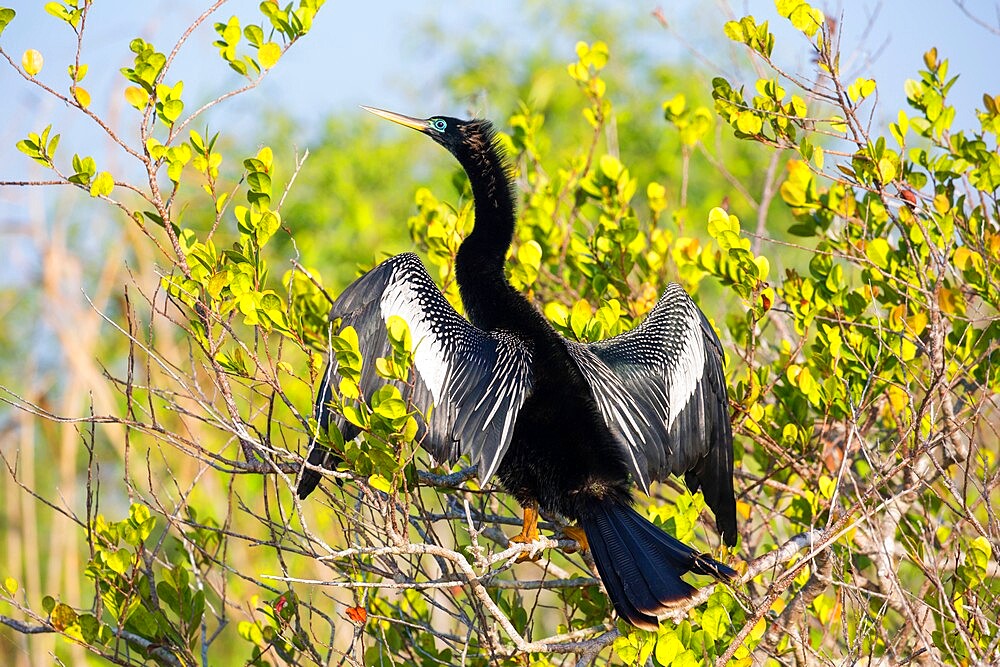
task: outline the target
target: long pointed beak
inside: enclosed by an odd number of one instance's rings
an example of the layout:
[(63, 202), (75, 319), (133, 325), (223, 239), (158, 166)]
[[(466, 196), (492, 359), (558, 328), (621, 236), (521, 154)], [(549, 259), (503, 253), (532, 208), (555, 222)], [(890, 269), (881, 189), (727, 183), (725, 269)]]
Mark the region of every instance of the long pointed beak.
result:
[(381, 109), (361, 105), (361, 108), (377, 116), (418, 131), (425, 132), (428, 128), (428, 124), (426, 119), (420, 119)]

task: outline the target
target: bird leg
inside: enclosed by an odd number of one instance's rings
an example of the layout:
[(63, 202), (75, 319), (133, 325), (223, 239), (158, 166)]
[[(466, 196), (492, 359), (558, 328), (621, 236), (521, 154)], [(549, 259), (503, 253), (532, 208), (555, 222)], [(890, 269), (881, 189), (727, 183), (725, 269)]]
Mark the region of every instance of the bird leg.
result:
[[(531, 544), (539, 539), (538, 525), (538, 516), (537, 505), (533, 504), (524, 507), (523, 514), (523, 524), (521, 532), (509, 540), (511, 544), (518, 543)], [(540, 554), (529, 553), (521, 553), (517, 558), (518, 563), (527, 560), (537, 561), (540, 557)]]
[(575, 540), (578, 545), (578, 549), (574, 547), (563, 548), (563, 551), (567, 553), (574, 553), (578, 550), (589, 550), (589, 545), (584, 530), (579, 526), (565, 526), (562, 530), (562, 536), (568, 539)]

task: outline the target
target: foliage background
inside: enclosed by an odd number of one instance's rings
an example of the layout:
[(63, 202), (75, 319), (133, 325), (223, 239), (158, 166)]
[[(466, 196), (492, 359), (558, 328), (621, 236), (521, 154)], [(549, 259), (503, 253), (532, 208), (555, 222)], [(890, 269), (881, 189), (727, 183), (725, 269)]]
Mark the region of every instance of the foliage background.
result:
[[(815, 152), (775, 130), (766, 134), (783, 152), (733, 138), (733, 129), (754, 128), (752, 117), (714, 116), (711, 78), (724, 73), (735, 85), (768, 75), (766, 65), (718, 38), (718, 17), (638, 15), (605, 11), (554, 12), (530, 3), (514, 15), (522, 34), (509, 40), (493, 22), (454, 40), (455, 16), (430, 16), (411, 23), (412, 49), (441, 51), (437, 75), (366, 94), (361, 101), (414, 112), (461, 108), (486, 112), (511, 133), (527, 213), (535, 215), (519, 236), (514, 273), (570, 336), (591, 337), (614, 333), (646, 308), (664, 279), (679, 279), (692, 289), (731, 345), (730, 372), (743, 457), (740, 486), (748, 526), (737, 556), (749, 560), (804, 534), (806, 545), (832, 535), (836, 547), (816, 551), (816, 567), (793, 569), (773, 561), (774, 572), (734, 595), (720, 591), (687, 622), (652, 636), (600, 627), (608, 612), (581, 563), (550, 551), (538, 566), (517, 565), (515, 583), (491, 591), (522, 644), (455, 610), (483, 608), (461, 585), (442, 599), (415, 589), (402, 596), (354, 586), (327, 595), (314, 585), (293, 585), (287, 578), (371, 582), (377, 563), (359, 557), (331, 567), (311, 558), (317, 550), (383, 544), (393, 511), (371, 489), (414, 482), (409, 460), (385, 461), (377, 446), (363, 453), (357, 490), (308, 504), (292, 518), (287, 478), (239, 467), (234, 426), (249, 423), (279, 461), (304, 443), (295, 410), (307, 411), (316, 370), (308, 346), (322, 345), (322, 298), (305, 279), (288, 307), (301, 348), (281, 343), (274, 326), (240, 318), (225, 338), (223, 370), (255, 379), (233, 380), (240, 421), (191, 402), (222, 406), (217, 370), (179, 330), (197, 321), (178, 290), (168, 308), (158, 275), (177, 275), (178, 255), (158, 252), (138, 228), (86, 193), (4, 186), (9, 263), (0, 304), (6, 408), (0, 426), (8, 474), (3, 478), (7, 609), (0, 612), (45, 630), (38, 635), (5, 634), (5, 662), (29, 664), (51, 653), (75, 664), (87, 654), (77, 635), (119, 662), (187, 660), (157, 645), (186, 645), (192, 659), (263, 656), (273, 662), (416, 660), (449, 664), (468, 645), (468, 660), (501, 661), (528, 648), (535, 661), (652, 659), (667, 665), (723, 656), (728, 646), (751, 642), (735, 659), (839, 663), (844, 656), (952, 662), (995, 659), (997, 522), (990, 509), (996, 474), (995, 288), (996, 266), (985, 231), (996, 233), (995, 186), (970, 184), (983, 200), (980, 227), (965, 212), (978, 204), (959, 201), (972, 165), (949, 172), (936, 164), (930, 183), (914, 183), (935, 225), (954, 208), (958, 231), (937, 240), (960, 310), (943, 311), (953, 330), (979, 332), (954, 339), (943, 376), (929, 356), (902, 350), (903, 333), (942, 304), (906, 266), (931, 261), (934, 252), (904, 245), (900, 187), (886, 191), (855, 165), (855, 197), (868, 212), (874, 199), (894, 198), (889, 221), (855, 212), (829, 217), (829, 180), (816, 182), (787, 161), (805, 157), (820, 172)], [(379, 255), (412, 247), (412, 234), (447, 281), (449, 253), (468, 219), (467, 196), (453, 164), (430, 143), (342, 112), (317, 125), (302, 110), (261, 105), (274, 91), (258, 88), (198, 122), (224, 131), (215, 149), (224, 157), (219, 178), (245, 206), (245, 169), (261, 174), (260, 145), (274, 149), (271, 194), (288, 233), (251, 234), (271, 272), (260, 284), (285, 297), (281, 279), (292, 258), (334, 292)], [(410, 511), (432, 528), (412, 543), (462, 546), (471, 538), (454, 513), (464, 499), (492, 527), (509, 519), (514, 508), (482, 496), (466, 481), (458, 493), (433, 488), (413, 495)], [(190, 110), (237, 82), (216, 54), (197, 54), (170, 77), (185, 79)], [(132, 62), (122, 39), (118, 56), (94, 57), (89, 81), (113, 80), (113, 94), (92, 103), (126, 137), (138, 112), (123, 104), (118, 66)], [(91, 154), (118, 179), (142, 178), (117, 151), (93, 144), (94, 125), (75, 121), (62, 131), (61, 156)], [(666, 488), (649, 510), (684, 537), (714, 544), (695, 501)], [(177, 194), (176, 221), (203, 240), (217, 217), (191, 164)], [(142, 577), (165, 584), (160, 627), (115, 611), (114, 589), (135, 603), (143, 598)], [(808, 41), (780, 18), (779, 48), (774, 59), (790, 72), (810, 72)], [(640, 267), (630, 274), (572, 259), (598, 237)], [(477, 632), (429, 641), (429, 633), (378, 620), (360, 628), (350, 609), (373, 615)], [(313, 60), (295, 60), (313, 33), (279, 64), (307, 83), (359, 68), (317, 72)], [(847, 361), (828, 354), (859, 329), (884, 349)], [(449, 568), (406, 557), (394, 566), (404, 582), (434, 580)], [(899, 103), (884, 113), (868, 102), (856, 127), (889, 137)], [(49, 178), (19, 154), (3, 162), (10, 181)], [(0, 43), (16, 62), (23, 48), (39, 48), (14, 21)], [(957, 113), (962, 127), (978, 128), (987, 81)], [(193, 382), (176, 395), (143, 391), (177, 379), (155, 368), (156, 357)], [(122, 427), (122, 419), (148, 424), (137, 405), (160, 400), (162, 430)], [(543, 224), (557, 192), (571, 193), (574, 205), (555, 210), (574, 238)], [(94, 613), (94, 585), (104, 586), (104, 632), (69, 614)], [(874, 283), (895, 294), (869, 310), (852, 297)], [(734, 243), (718, 206), (725, 206), (753, 233)], [(572, 50), (577, 39), (607, 41), (612, 58)], [(822, 290), (813, 310), (793, 305), (807, 281)], [(231, 209), (225, 209), (219, 248), (240, 237)], [(699, 105), (708, 108), (711, 131), (686, 137)], [(653, 55), (664, 41), (694, 47), (678, 60)], [(959, 158), (988, 165), (997, 141), (992, 129), (983, 150)], [(942, 376), (959, 426), (940, 421)], [(45, 104), (29, 128), (4, 142), (6, 149), (48, 123)], [(571, 580), (536, 599), (529, 581)], [(602, 113), (606, 99), (612, 104), (596, 133), (580, 111)], [(912, 142), (952, 152), (942, 132)], [(223, 7), (219, 21), (256, 12), (251, 6)], [(843, 76), (848, 85), (871, 64), (862, 57)], [(61, 78), (66, 62), (48, 61), (41, 75)], [(502, 536), (485, 533), (493, 556), (504, 553)], [(806, 242), (787, 233), (794, 224), (812, 225)], [(830, 152), (855, 152), (828, 138), (815, 141)], [(555, 635), (569, 659), (538, 642)], [(208, 28), (191, 39), (203, 49), (216, 35)], [(959, 451), (936, 456), (942, 433)], [(576, 59), (588, 70), (572, 80), (565, 67)], [(914, 57), (907, 76), (935, 67)], [(702, 61), (706, 43), (727, 61)], [(128, 643), (107, 638), (116, 628), (133, 633)], [(236, 340), (258, 364), (240, 364)], [(839, 397), (837, 382), (865, 389)], [(4, 85), (27, 85), (7, 68)], [(572, 249), (566, 267), (559, 263), (561, 243)], [(443, 616), (426, 606), (428, 598), (448, 607)], [(202, 76), (201, 62), (220, 66), (215, 75)], [(781, 315), (764, 315), (763, 294)], [(500, 557), (487, 567), (509, 577)], [(383, 425), (382, 439), (393, 443), (393, 424)], [(984, 43), (996, 42), (987, 28), (976, 28)], [(902, 19), (889, 11), (873, 23)], [(155, 342), (156, 356), (137, 348)]]

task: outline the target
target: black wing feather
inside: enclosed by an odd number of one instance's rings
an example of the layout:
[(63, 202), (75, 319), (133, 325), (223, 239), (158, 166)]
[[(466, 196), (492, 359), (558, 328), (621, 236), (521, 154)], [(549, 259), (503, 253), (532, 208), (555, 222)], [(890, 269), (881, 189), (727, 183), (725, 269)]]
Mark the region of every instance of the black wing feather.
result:
[[(388, 259), (350, 285), (334, 303), (330, 316), (331, 322), (340, 319), (341, 327), (352, 326), (357, 331), (360, 349), (365, 359), (359, 384), (367, 400), (385, 381), (375, 374), (374, 359), (392, 354), (385, 325), (393, 314), (406, 320), (413, 342), (415, 380), (412, 386), (399, 386), (415, 409), (428, 418), (420, 421), (418, 437), (436, 459), (451, 461), (466, 453), (479, 468), (483, 484), (492, 476), (510, 443), (518, 411), (531, 389), (530, 350), (523, 340), (503, 331), (485, 332), (473, 326), (456, 312), (430, 277), (419, 258), (414, 253), (404, 253)], [(358, 435), (359, 430), (329, 408), (333, 383), (337, 378), (335, 361), (332, 357), (316, 400), (315, 415), (321, 428), (326, 428), (333, 418), (347, 441)], [(337, 458), (315, 445), (307, 460), (314, 466), (334, 466)], [(298, 489), (301, 498), (309, 494), (320, 478), (316, 470), (304, 469)]]
[(727, 545), (736, 543), (735, 498), (733, 488), (733, 444), (720, 341), (700, 310), (679, 285), (671, 283), (647, 317), (630, 331), (610, 339), (585, 345), (567, 341), (571, 354), (589, 382), (606, 421), (624, 444), (638, 484), (647, 492), (649, 483), (673, 475), (683, 476), (691, 491), (701, 489)]

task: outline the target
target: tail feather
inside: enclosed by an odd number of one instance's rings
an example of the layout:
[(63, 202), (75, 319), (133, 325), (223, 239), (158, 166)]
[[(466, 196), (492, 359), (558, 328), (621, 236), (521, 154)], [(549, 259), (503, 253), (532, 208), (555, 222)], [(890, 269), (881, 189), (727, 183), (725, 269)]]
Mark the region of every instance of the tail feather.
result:
[[(606, 567), (606, 563), (617, 562), (608, 549), (606, 536), (601, 535), (595, 540), (588, 535), (588, 543), (609, 597), (616, 611), (620, 617), (627, 619), (636, 626), (647, 628), (656, 628), (657, 620), (655, 616), (641, 611), (631, 602), (631, 596), (626, 593), (625, 586), (621, 575), (618, 570)], [(611, 537), (611, 542), (616, 539)]]
[(661, 606), (660, 600), (649, 583), (649, 574), (642, 569), (643, 564), (634, 558), (631, 553), (635, 548), (635, 544), (630, 533), (614, 522), (605, 522), (600, 525), (601, 537), (611, 559), (617, 566), (613, 574), (620, 580), (626, 600), (641, 613), (645, 615), (655, 615)]
[[(304, 499), (315, 489), (323, 475), (318, 470), (311, 468), (303, 467), (297, 487), (297, 494), (300, 499)], [(307, 460), (308, 464), (316, 467), (335, 468), (339, 458), (332, 452), (326, 448), (315, 444), (309, 453)]]
[(656, 616), (684, 602), (695, 594), (696, 589), (680, 577), (685, 573), (706, 574), (721, 579), (731, 579), (737, 574), (734, 570), (700, 553), (666, 533), (648, 521), (629, 505), (613, 501), (594, 502), (580, 521), (602, 580), (613, 605), (620, 616), (637, 627), (654, 630), (658, 624)]
[(677, 562), (682, 562), (683, 554), (669, 548), (665, 549), (663, 543), (655, 540), (647, 527), (651, 527), (659, 533), (665, 534), (637, 514), (630, 518), (641, 522), (645, 525), (632, 525), (624, 528), (632, 544), (630, 551), (639, 562), (642, 572), (648, 583), (653, 589), (662, 609), (664, 605), (673, 606), (686, 600), (695, 594), (696, 589), (677, 575)]
[(738, 573), (731, 568), (713, 559), (698, 552), (654, 525), (637, 512), (633, 510), (626, 515), (636, 537), (641, 541), (648, 553), (661, 557), (661, 552), (669, 553), (668, 561), (673, 562), (684, 562), (687, 566), (686, 570), (695, 574), (710, 576), (720, 580), (730, 580), (736, 577)]

